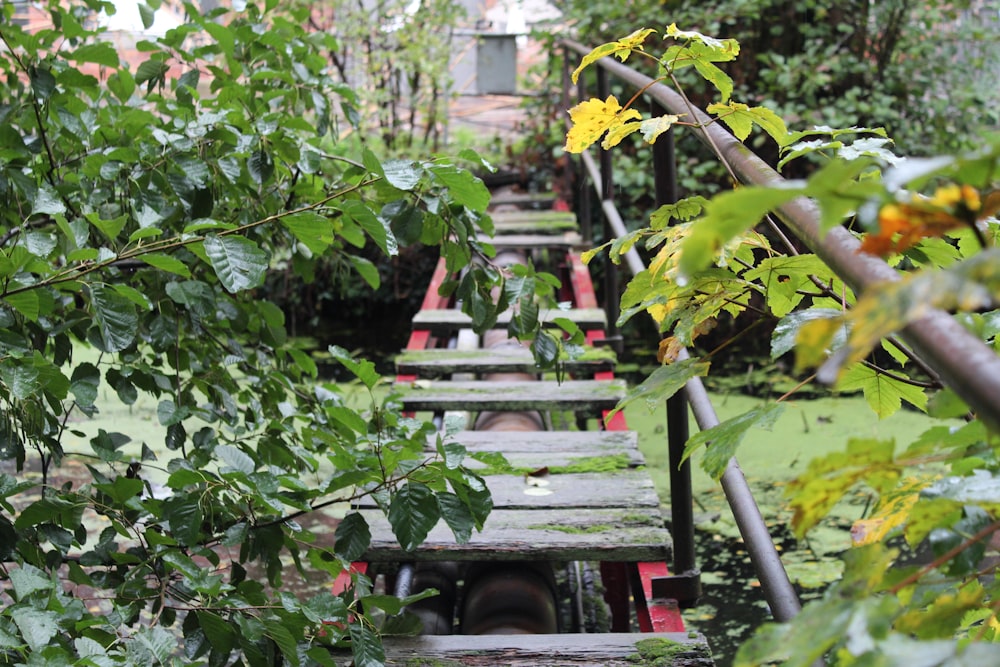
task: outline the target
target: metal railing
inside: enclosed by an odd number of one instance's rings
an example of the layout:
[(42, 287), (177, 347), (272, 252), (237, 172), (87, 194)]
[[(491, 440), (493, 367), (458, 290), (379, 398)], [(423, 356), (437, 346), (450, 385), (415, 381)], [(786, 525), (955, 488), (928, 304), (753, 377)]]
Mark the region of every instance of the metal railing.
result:
[[(924, 317), (905, 328), (900, 334), (916, 364), (956, 392), (984, 422), (995, 428), (1000, 425), (1000, 357), (944, 311), (930, 310)], [(702, 431), (719, 423), (703, 385), (698, 378), (689, 381), (684, 391), (667, 401), (667, 412), (675, 576), (680, 582), (664, 582), (653, 590), (664, 594), (694, 589), (689, 580), (698, 576), (695, 554), (690, 468), (678, 465), (688, 436), (688, 405)], [(688, 128), (732, 169), (737, 179), (745, 185), (773, 186), (785, 180), (771, 167), (673, 89), (609, 57), (597, 61), (597, 96), (605, 100), (609, 93), (608, 77), (612, 76), (639, 91), (662, 112), (684, 115), (698, 127)], [(720, 481), (775, 620), (788, 621), (802, 608), (736, 458), (730, 460)], [(789, 232), (827, 264), (856, 294), (877, 283), (900, 280), (899, 274), (879, 258), (859, 253), (859, 242), (848, 230), (838, 227), (823, 233), (818, 209), (813, 201), (799, 197), (775, 211)], [(592, 181), (604, 213), (607, 239), (624, 235), (627, 230), (615, 205), (611, 153), (602, 149), (598, 161), (586, 152), (581, 155), (581, 171)], [(655, 143), (653, 153), (657, 205), (677, 201), (672, 134), (666, 133)], [(591, 52), (589, 47), (566, 39), (560, 43), (563, 50), (563, 101), (567, 110), (571, 104), (570, 65)], [(646, 268), (634, 247), (626, 256), (626, 264), (633, 276)], [(591, 239), (587, 211), (582, 211), (584, 239)], [(618, 287), (610, 283), (607, 302), (612, 303)], [(575, 97), (586, 99), (582, 77)], [(617, 304), (608, 319), (617, 318)]]

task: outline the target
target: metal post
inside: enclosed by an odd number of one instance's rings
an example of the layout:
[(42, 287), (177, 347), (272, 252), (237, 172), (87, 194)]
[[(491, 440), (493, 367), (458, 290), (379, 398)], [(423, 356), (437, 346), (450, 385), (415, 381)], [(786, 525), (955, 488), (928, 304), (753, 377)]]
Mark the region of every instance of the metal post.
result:
[[(617, 325), (620, 307), (618, 272), (607, 262), (604, 276), (605, 296), (605, 305), (608, 323), (608, 340), (614, 341), (613, 346), (617, 353), (622, 353), (623, 347)], [(601, 178), (600, 190), (602, 207), (606, 202), (614, 202), (614, 190), (611, 152), (602, 148), (599, 153)], [(607, 72), (603, 69), (597, 69), (597, 76), (598, 98), (605, 99), (611, 94)], [(609, 240), (614, 236), (605, 215), (601, 242)]]
[[(581, 178), (578, 184), (579, 192), (581, 233), (583, 244), (588, 245), (593, 244), (594, 239), (593, 235), (591, 199), (585, 178)], [(584, 78), (582, 75), (578, 80), (577, 87), (577, 94), (579, 102), (586, 100), (586, 88)], [(585, 154), (581, 154), (579, 171), (586, 174), (585, 159)]]
[[(572, 103), (571, 92), (571, 77), (570, 60), (572, 53), (569, 48), (564, 46), (562, 50), (562, 83), (561, 102), (564, 113), (568, 113)], [(574, 190), (575, 173), (574, 166), (574, 161), (568, 155), (564, 155), (564, 170), (563, 179), (564, 187), (563, 196), (570, 199)]]
[[(671, 509), (671, 532), (674, 542), (674, 560), (672, 580), (668, 587), (682, 607), (693, 606), (701, 594), (700, 571), (697, 567), (693, 505), (693, 490), (690, 458), (684, 461), (683, 454), (689, 435), (688, 408), (686, 391), (682, 390), (666, 401)], [(653, 147), (655, 196), (657, 206), (675, 203), (678, 199), (673, 130), (669, 130), (658, 138)], [(663, 115), (666, 110), (654, 102), (652, 106), (653, 116)]]

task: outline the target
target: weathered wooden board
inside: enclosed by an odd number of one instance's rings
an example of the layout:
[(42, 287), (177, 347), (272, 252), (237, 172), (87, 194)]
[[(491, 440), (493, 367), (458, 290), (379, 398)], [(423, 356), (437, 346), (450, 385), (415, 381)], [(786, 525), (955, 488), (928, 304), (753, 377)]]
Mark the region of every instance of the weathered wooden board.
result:
[(497, 248), (522, 248), (526, 249), (563, 248), (576, 248), (583, 245), (582, 237), (578, 232), (572, 231), (559, 234), (503, 234), (483, 239)]
[(521, 224), (534, 225), (540, 230), (566, 231), (577, 229), (578, 225), (576, 216), (573, 212), (565, 211), (521, 210), (517, 211), (505, 211), (491, 212), (490, 216), (497, 230)]
[(495, 207), (505, 205), (511, 205), (524, 207), (529, 206), (536, 207), (531, 210), (550, 210), (553, 203), (558, 196), (552, 192), (522, 192), (502, 191), (491, 194), (490, 207)]
[[(616, 633), (612, 634), (502, 635), (465, 636), (461, 635), (385, 638), (386, 665), (413, 667), (587, 667), (710, 667), (714, 664), (704, 636), (686, 633)], [(346, 651), (335, 655), (338, 665), (350, 664), (350, 655)]]
[[(531, 351), (523, 347), (466, 350), (452, 349), (404, 350), (395, 360), (397, 372), (401, 374), (416, 375), (423, 377), (441, 377), (458, 373), (485, 373), (510, 372), (539, 373)], [(613, 370), (617, 358), (613, 350), (602, 348), (590, 348), (578, 359), (567, 360), (562, 366), (565, 371), (572, 374), (581, 375)]]
[(488, 518), (482, 532), (474, 532), (468, 543), (457, 544), (454, 535), (442, 520), (432, 529), (426, 541), (414, 552), (403, 552), (382, 512), (374, 509), (360, 510), (371, 528), (372, 543), (362, 560), (369, 562), (430, 561), (452, 560), (467, 561), (485, 560), (510, 561), (548, 560), (555, 561), (585, 560), (627, 562), (667, 561), (671, 556), (672, 545), (671, 538), (658, 511), (651, 508), (613, 508), (615, 509), (494, 510)]
[(560, 383), (555, 381), (458, 381), (426, 380), (393, 384), (394, 389), (400, 393), (403, 406), (405, 411), (433, 411), (456, 410), (477, 411), (570, 410), (590, 412), (611, 409), (625, 396), (626, 387), (624, 379), (609, 380), (573, 380)]
[[(611, 432), (549, 431), (541, 432), (486, 432), (464, 431), (455, 434), (447, 439), (462, 444), (470, 453), (483, 452), (501, 452), (512, 466), (534, 470), (544, 467), (574, 466), (579, 467), (590, 461), (597, 463), (613, 458), (622, 459), (622, 467), (637, 467), (644, 464), (644, 459), (637, 446), (636, 433), (627, 431)], [(476, 461), (469, 458), (464, 463), (471, 468), (479, 467)], [(436, 445), (436, 438), (428, 443), (428, 449), (433, 450)]]
[[(564, 509), (583, 508), (600, 509), (631, 508), (637, 511), (658, 511), (659, 500), (651, 479), (647, 472), (641, 469), (623, 469), (612, 472), (552, 474), (542, 479), (530, 478), (519, 475), (490, 475), (484, 478), (491, 493), (495, 509)], [(375, 503), (369, 496), (359, 500), (358, 508), (376, 508)]]
[[(457, 309), (426, 309), (418, 312), (412, 319), (413, 330), (427, 330), (436, 336), (445, 335), (464, 328), (470, 328), (472, 324), (471, 317)], [(552, 327), (552, 321), (557, 318), (565, 318), (584, 330), (607, 329), (607, 316), (602, 308), (579, 308), (577, 309), (542, 309), (539, 314), (539, 321)], [(502, 329), (508, 325), (513, 313), (508, 310), (498, 316), (497, 327)]]

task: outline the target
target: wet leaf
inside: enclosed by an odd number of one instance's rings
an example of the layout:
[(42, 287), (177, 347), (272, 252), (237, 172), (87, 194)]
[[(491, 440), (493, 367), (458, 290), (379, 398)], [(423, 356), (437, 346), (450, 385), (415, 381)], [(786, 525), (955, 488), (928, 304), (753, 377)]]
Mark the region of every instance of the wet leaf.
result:
[(601, 58), (613, 55), (624, 63), (633, 51), (642, 49), (642, 45), (648, 36), (656, 32), (652, 29), (639, 29), (622, 39), (600, 45), (594, 49), (582, 59), (581, 63), (572, 74), (573, 84), (577, 83), (579, 75), (584, 69)]
[(204, 240), (205, 251), (216, 273), (226, 290), (233, 293), (258, 287), (263, 283), (264, 275), (268, 267), (269, 254), (248, 238), (237, 236), (227, 236), (223, 237), (211, 236)]
[(749, 429), (757, 427), (770, 430), (784, 410), (784, 403), (771, 403), (760, 408), (756, 408), (736, 417), (727, 420), (714, 427), (696, 433), (687, 442), (682, 460), (686, 460), (702, 445), (706, 446), (701, 466), (713, 479), (720, 479)]
[(597, 141), (605, 132), (614, 127), (622, 125), (631, 120), (641, 120), (641, 114), (633, 109), (623, 109), (617, 99), (613, 96), (609, 96), (605, 101), (594, 98), (579, 104), (569, 110), (571, 124), (564, 149), (572, 153), (580, 153)]
[(393, 531), (402, 548), (407, 551), (415, 550), (425, 539), (427, 535), (440, 518), (440, 508), (432, 491), (425, 485), (414, 482), (407, 482), (393, 495), (389, 505), (388, 518)]

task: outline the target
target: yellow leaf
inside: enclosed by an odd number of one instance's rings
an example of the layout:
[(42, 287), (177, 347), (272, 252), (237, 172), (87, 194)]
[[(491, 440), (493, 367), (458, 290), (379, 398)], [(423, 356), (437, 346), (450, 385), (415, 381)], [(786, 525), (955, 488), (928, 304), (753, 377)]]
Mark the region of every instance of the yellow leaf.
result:
[(660, 135), (666, 131), (680, 120), (680, 115), (665, 115), (645, 120), (641, 123), (639, 128), (643, 135), (644, 140), (649, 144), (653, 144)]
[(795, 354), (796, 358), (795, 367), (796, 372), (818, 366), (826, 359), (830, 352), (830, 347), (835, 337), (844, 325), (841, 317), (834, 318), (818, 318), (803, 323), (796, 336), (796, 342)]
[(580, 153), (598, 140), (608, 130), (624, 124), (628, 121), (640, 119), (642, 114), (633, 109), (622, 109), (617, 99), (613, 96), (609, 96), (605, 101), (595, 98), (582, 102), (569, 110), (572, 125), (567, 135), (565, 150), (572, 153)]
[(851, 529), (851, 536), (854, 546), (861, 546), (881, 541), (895, 528), (902, 525), (907, 519), (910, 511), (919, 498), (919, 492), (929, 484), (930, 478), (911, 478), (904, 479), (899, 488), (888, 494), (881, 499), (875, 511), (870, 518), (855, 521)]
[(612, 54), (624, 63), (633, 51), (642, 49), (642, 44), (648, 36), (656, 31), (652, 29), (640, 29), (620, 40), (603, 44), (594, 49), (582, 59), (581, 63), (572, 74), (572, 83), (577, 83), (580, 72), (595, 61)]
[(641, 128), (642, 123), (638, 121), (631, 121), (626, 123), (612, 127), (608, 132), (601, 144), (602, 148), (607, 150), (617, 145), (626, 137)]

